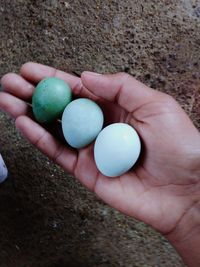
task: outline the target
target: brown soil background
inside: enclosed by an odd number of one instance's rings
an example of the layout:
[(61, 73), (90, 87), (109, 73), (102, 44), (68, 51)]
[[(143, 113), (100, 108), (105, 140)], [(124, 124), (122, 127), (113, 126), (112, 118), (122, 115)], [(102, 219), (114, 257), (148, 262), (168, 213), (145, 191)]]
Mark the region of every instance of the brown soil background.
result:
[[(200, 22), (200, 1), (186, 0), (140, 0), (87, 0), (83, 1), (73, 0), (64, 1), (54, 0), (0, 0), (0, 76), (8, 72), (17, 72), (22, 64), (28, 61), (34, 61), (54, 66), (66, 71), (71, 70), (81, 73), (84, 69), (102, 72), (111, 72), (124, 71), (133, 75), (150, 86), (173, 95), (188, 113), (196, 126), (200, 128), (199, 110), (200, 100), (199, 96)], [(166, 240), (147, 226), (135, 220), (126, 217), (109, 207), (86, 190), (72, 177), (66, 174), (25, 141), (15, 129), (13, 121), (1, 112), (0, 117), (0, 148), (10, 172), (8, 181), (0, 186), (0, 267), (115, 267), (179, 267), (184, 266), (176, 252)]]

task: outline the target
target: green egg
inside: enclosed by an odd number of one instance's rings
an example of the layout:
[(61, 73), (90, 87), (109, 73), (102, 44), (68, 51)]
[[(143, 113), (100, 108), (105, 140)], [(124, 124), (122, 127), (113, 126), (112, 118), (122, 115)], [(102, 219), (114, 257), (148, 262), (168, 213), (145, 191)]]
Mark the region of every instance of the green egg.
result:
[(41, 81), (37, 86), (34, 92), (32, 100), (32, 106), (34, 115), (36, 120), (41, 123), (48, 123), (52, 122), (57, 119), (61, 116), (66, 106), (71, 102), (72, 98), (72, 93), (71, 89), (67, 83), (60, 79), (59, 78), (51, 77), (52, 78), (47, 78)]

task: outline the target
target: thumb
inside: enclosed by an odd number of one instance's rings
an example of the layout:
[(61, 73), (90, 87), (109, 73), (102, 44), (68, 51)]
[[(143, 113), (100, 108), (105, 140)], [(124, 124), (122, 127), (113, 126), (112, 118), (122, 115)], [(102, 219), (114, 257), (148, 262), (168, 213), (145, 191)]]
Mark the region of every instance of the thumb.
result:
[(91, 92), (97, 96), (109, 101), (114, 102), (129, 112), (133, 112), (134, 111), (143, 105), (146, 104), (154, 99), (156, 95), (160, 93), (150, 88), (138, 81), (130, 75), (123, 73), (112, 74), (106, 75), (102, 75), (97, 73), (89, 72), (83, 72), (81, 76), (82, 82), (85, 87)]

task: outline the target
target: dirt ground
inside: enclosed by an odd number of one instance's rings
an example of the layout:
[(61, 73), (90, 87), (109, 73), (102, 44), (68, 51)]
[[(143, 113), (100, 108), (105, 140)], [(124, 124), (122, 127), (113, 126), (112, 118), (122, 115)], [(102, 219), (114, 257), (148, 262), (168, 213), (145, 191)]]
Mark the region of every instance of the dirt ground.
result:
[[(98, 0), (0, 0), (0, 76), (8, 72), (18, 71), (20, 66), (27, 61), (34, 61), (51, 65), (67, 71), (72, 70), (80, 73), (84, 70), (90, 70), (102, 72), (111, 72), (124, 71), (132, 74), (145, 83), (157, 89), (169, 93), (174, 96), (188, 113), (198, 128), (200, 128), (199, 110), (200, 106), (199, 92), (200, 32), (200, 1), (190, 0), (106, 0), (102, 1)], [(0, 267), (116, 267), (179, 267), (184, 266), (176, 252), (167, 241), (149, 227), (135, 220), (125, 217), (103, 203), (93, 195), (85, 190), (74, 178), (65, 173), (26, 142), (14, 128), (13, 121), (1, 112), (0, 117), (0, 150), (3, 155), (9, 170), (9, 180), (0, 186)]]

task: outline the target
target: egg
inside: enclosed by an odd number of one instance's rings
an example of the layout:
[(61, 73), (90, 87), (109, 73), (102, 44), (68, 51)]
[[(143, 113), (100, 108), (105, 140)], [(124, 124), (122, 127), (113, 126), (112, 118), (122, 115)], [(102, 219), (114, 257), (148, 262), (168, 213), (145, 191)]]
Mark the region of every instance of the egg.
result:
[(4, 182), (6, 180), (8, 173), (8, 171), (3, 159), (0, 153), (0, 183)]
[(80, 98), (73, 101), (65, 108), (62, 118), (62, 128), (64, 136), (68, 144), (74, 148), (80, 149), (88, 145), (93, 142), (103, 127), (104, 119), (103, 113), (100, 107), (93, 101), (89, 99), (84, 98)]
[(116, 177), (121, 175), (125, 173), (132, 168), (138, 159), (140, 154), (141, 148), (141, 144), (140, 139), (137, 133), (134, 128), (127, 124), (123, 123), (115, 123), (108, 126), (101, 131), (98, 136), (95, 142), (94, 151), (94, 156), (97, 168), (100, 172), (106, 176), (111, 177)]
[(58, 78), (54, 77), (50, 77), (52, 78), (47, 78), (41, 81), (37, 86), (34, 92), (32, 100), (32, 106), (34, 115), (37, 121), (41, 123), (49, 123), (59, 118), (62, 114), (66, 106), (71, 102), (72, 98), (72, 93), (70, 88), (69, 85), (62, 80)]

